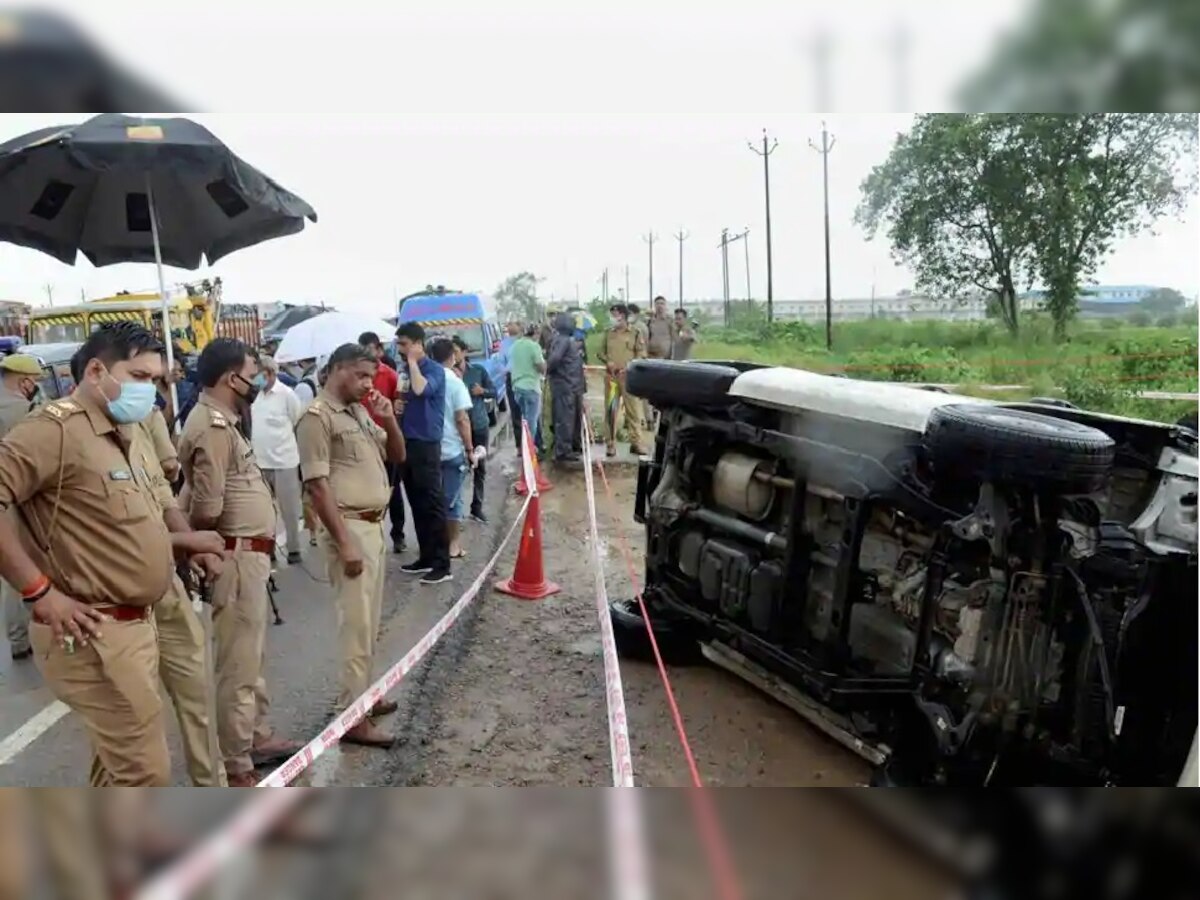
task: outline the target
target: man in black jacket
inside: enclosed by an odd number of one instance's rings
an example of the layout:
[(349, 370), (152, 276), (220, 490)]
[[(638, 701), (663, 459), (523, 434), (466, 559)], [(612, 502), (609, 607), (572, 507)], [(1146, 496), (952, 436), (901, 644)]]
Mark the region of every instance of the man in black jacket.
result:
[(579, 433), (582, 401), (586, 386), (582, 356), (577, 342), (574, 337), (575, 325), (572, 316), (567, 313), (560, 313), (555, 320), (546, 358), (548, 378), (551, 390), (555, 461), (561, 463), (579, 461), (581, 447), (576, 444), (576, 437)]

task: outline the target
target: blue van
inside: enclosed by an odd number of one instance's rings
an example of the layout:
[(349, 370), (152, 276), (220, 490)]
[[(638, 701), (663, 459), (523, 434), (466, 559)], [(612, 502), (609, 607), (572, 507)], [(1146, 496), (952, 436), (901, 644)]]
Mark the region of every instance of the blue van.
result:
[(416, 321), (426, 332), (428, 340), (437, 337), (459, 337), (468, 345), (468, 358), (483, 365), (496, 387), (502, 409), (507, 362), (500, 351), (503, 336), (494, 299), (484, 294), (466, 293), (437, 288), (406, 296), (399, 301), (397, 325)]

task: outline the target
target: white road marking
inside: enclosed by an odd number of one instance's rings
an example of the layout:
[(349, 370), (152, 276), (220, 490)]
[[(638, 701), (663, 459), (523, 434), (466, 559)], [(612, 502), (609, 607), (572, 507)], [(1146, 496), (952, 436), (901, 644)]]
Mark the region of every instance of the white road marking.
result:
[(0, 766), (9, 763), (68, 713), (71, 709), (56, 699), (48, 705), (0, 742)]

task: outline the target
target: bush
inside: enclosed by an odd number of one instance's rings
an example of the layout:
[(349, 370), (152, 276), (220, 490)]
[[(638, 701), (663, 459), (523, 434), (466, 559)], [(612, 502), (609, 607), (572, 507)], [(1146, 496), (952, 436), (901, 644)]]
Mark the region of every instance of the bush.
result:
[(1086, 371), (1076, 371), (1068, 374), (1064, 380), (1063, 387), (1065, 398), (1081, 408), (1104, 412), (1112, 412), (1134, 399), (1134, 392), (1126, 385), (1096, 379), (1093, 374)]
[(979, 371), (961, 358), (953, 348), (942, 348), (934, 349), (913, 344), (905, 348), (851, 354), (849, 363), (845, 367), (847, 374), (866, 379), (909, 382), (959, 383), (978, 380)]

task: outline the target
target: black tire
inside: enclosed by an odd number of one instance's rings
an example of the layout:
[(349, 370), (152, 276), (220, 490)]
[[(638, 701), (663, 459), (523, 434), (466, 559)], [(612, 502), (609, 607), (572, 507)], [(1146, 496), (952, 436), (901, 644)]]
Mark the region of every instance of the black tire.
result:
[(645, 399), (658, 408), (669, 408), (678, 406), (709, 409), (725, 408), (733, 404), (734, 399), (728, 395), (729, 388), (741, 372), (732, 367), (707, 363), (660, 360), (636, 360), (628, 366), (626, 386), (632, 395)]
[(1064, 493), (1089, 493), (1102, 487), (1113, 465), (1115, 443), (1110, 437), (1097, 429), (1068, 420), (1006, 407), (950, 404), (933, 409), (927, 424), (924, 443), (936, 473), (964, 476), (989, 481), (1050, 489)]
[[(616, 648), (619, 656), (623, 658), (649, 662), (654, 662), (655, 658), (647, 630), (635, 599), (610, 602), (609, 607)], [(654, 636), (664, 662), (669, 665), (688, 665), (700, 662), (703, 658), (696, 639), (682, 630), (670, 627), (666, 623), (655, 621)]]

